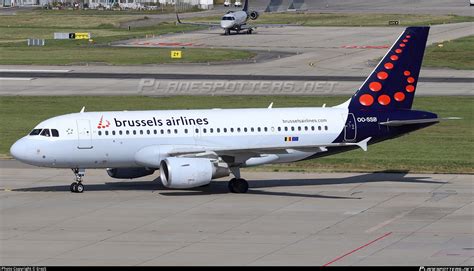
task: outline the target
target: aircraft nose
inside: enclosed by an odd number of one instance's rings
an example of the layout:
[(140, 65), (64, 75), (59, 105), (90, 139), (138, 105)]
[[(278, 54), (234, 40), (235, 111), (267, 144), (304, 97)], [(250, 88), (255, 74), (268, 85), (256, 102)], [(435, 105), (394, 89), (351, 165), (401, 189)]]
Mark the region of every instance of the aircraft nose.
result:
[(230, 23), (226, 21), (221, 21), (221, 28), (226, 29), (226, 28), (230, 28), (231, 27), (231, 23)]
[(26, 143), (24, 139), (20, 139), (13, 144), (10, 149), (10, 154), (16, 159), (22, 161), (26, 160), (26, 155), (27, 157), (26, 151), (27, 153), (27, 147)]

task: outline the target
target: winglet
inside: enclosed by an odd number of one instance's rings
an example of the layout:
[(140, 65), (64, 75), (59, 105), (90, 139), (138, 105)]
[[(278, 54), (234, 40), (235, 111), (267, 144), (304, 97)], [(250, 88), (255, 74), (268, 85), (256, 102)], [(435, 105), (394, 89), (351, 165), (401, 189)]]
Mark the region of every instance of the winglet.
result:
[(268, 109), (271, 109), (273, 107), (273, 103), (272, 101), (268, 107)]
[(367, 151), (367, 145), (368, 141), (372, 138), (370, 137), (369, 137), (355, 144), (361, 148), (365, 151)]
[(80, 113), (84, 113), (85, 109), (85, 107), (84, 105), (80, 111)]

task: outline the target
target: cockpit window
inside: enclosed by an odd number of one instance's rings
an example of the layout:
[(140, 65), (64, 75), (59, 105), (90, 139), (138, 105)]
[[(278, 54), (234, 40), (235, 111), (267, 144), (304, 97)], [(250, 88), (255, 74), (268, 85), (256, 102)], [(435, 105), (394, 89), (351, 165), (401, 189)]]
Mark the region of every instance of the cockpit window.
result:
[(33, 129), (30, 133), (29, 135), (32, 136), (39, 135), (41, 133), (42, 129)]
[(50, 133), (49, 129), (43, 129), (40, 135), (43, 136), (50, 137)]
[(34, 136), (39, 135), (49, 137), (59, 137), (59, 133), (57, 129), (33, 129), (29, 134), (30, 136)]
[(224, 20), (230, 20), (231, 21), (236, 19), (233, 17), (227, 16), (225, 16), (221, 19)]

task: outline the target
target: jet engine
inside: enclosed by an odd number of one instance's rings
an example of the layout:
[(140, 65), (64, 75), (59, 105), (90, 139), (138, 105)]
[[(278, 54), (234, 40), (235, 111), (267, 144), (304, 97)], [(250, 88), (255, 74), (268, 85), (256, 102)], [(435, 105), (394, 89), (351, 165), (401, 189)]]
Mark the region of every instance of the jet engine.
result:
[(209, 184), (212, 179), (227, 176), (231, 173), (228, 168), (217, 164), (206, 158), (189, 158), (169, 157), (161, 161), (160, 166), (160, 177), (162, 182), (165, 187), (183, 189), (197, 187)]
[(107, 169), (107, 172), (110, 177), (120, 179), (130, 179), (142, 177), (153, 174), (155, 170), (143, 167), (138, 167), (136, 168), (111, 168)]
[(251, 11), (249, 15), (250, 19), (255, 20), (259, 17), (259, 13), (256, 11)]

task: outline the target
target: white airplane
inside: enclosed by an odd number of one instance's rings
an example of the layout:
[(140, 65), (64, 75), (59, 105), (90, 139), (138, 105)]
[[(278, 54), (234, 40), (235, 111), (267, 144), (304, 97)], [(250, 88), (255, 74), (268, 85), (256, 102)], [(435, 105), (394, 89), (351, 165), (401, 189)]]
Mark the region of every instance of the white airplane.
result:
[(246, 193), (249, 184), (241, 177), (240, 168), (273, 163), (284, 163), (316, 158), (358, 148), (367, 149), (367, 145), (394, 138), (439, 122), (437, 114), (411, 109), (428, 33), (430, 27), (409, 27), (400, 36), (357, 92), (345, 103), (333, 107), (289, 108), (271, 108), (235, 109), (135, 111), (91, 112), (80, 112), (50, 118), (37, 125), (30, 134), (20, 139), (11, 146), (10, 154), (18, 160), (36, 166), (73, 169), (75, 180), (70, 187), (72, 192), (84, 192), (82, 181), (87, 168), (106, 168), (109, 175), (114, 178), (136, 178), (152, 174), (159, 169), (161, 181), (165, 187), (185, 189), (207, 185), (215, 178), (233, 175), (228, 186), (232, 193)]
[(185, 22), (181, 21), (177, 12), (176, 13), (177, 20), (179, 24), (185, 24), (205, 26), (216, 27), (221, 27), (225, 31), (225, 35), (230, 35), (232, 30), (238, 33), (244, 30), (247, 34), (251, 34), (256, 26), (251, 26), (247, 25), (248, 19), (255, 20), (259, 17), (259, 13), (256, 11), (249, 11), (248, 0), (246, 0), (243, 9), (240, 11), (228, 11), (222, 18), (220, 24), (207, 23)]

